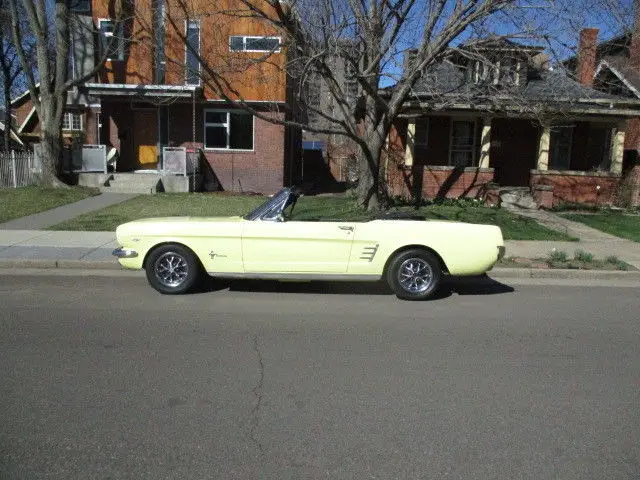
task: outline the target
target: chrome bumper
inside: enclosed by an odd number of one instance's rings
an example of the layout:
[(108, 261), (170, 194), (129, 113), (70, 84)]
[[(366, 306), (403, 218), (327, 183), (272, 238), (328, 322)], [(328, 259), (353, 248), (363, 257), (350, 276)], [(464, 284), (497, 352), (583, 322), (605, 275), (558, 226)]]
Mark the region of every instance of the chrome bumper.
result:
[(506, 250), (505, 246), (498, 246), (498, 261), (502, 259), (504, 256), (506, 252)]
[(134, 258), (138, 256), (138, 254), (136, 251), (129, 249), (122, 248), (118, 248), (114, 250), (113, 249), (112, 255), (118, 258)]

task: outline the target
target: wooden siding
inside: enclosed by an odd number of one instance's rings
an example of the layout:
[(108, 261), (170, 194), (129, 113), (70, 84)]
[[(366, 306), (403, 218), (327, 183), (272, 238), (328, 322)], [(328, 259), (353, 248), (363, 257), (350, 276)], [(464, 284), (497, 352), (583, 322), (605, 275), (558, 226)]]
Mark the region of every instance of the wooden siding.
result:
[[(280, 36), (278, 32), (265, 23), (251, 18), (241, 17), (240, 3), (235, 0), (221, 0), (214, 2), (207, 0), (193, 0), (187, 3), (190, 11), (185, 12), (178, 0), (166, 0), (165, 44), (166, 66), (166, 84), (183, 85), (185, 81), (185, 46), (181, 38), (185, 35), (186, 19), (200, 21), (200, 46), (202, 58), (211, 69), (222, 76), (233, 89), (226, 88), (225, 93), (234, 99), (240, 97), (248, 100), (263, 101), (286, 101), (286, 76), (283, 69), (286, 59), (286, 48), (265, 58), (265, 53), (229, 52), (229, 35)], [(125, 51), (125, 59), (121, 61), (108, 61), (101, 75), (101, 81), (107, 83), (152, 84), (154, 55), (152, 19), (152, 0), (137, 0), (133, 12), (123, 12), (125, 36), (130, 38)], [(119, 11), (114, 0), (93, 0), (93, 17), (97, 27), (99, 19), (118, 17)], [(214, 89), (205, 83), (204, 91), (206, 99), (221, 99)]]

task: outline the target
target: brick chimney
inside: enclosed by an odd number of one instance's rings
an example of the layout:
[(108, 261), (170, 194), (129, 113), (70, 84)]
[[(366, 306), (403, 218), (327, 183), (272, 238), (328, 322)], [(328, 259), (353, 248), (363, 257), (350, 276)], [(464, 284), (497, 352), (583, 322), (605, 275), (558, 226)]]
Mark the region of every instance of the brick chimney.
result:
[(586, 28), (580, 31), (578, 58), (576, 72), (578, 80), (582, 85), (592, 86), (596, 65), (596, 55), (597, 39), (599, 30), (595, 28)]
[(640, 0), (634, 0), (634, 5), (635, 13), (634, 24), (632, 32), (631, 41), (629, 47), (629, 63), (632, 67), (638, 71), (640, 71)]

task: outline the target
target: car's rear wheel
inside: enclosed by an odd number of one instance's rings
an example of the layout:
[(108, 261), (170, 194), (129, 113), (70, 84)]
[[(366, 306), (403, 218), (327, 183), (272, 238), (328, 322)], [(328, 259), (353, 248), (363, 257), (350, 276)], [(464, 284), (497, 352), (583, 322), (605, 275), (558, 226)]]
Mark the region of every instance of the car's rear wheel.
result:
[(421, 300), (429, 298), (435, 293), (440, 283), (441, 277), (441, 270), (440, 263), (436, 257), (428, 251), (420, 249), (413, 249), (398, 253), (391, 261), (387, 270), (387, 281), (389, 286), (394, 292), (398, 298), (409, 300)]
[(152, 287), (164, 294), (179, 294), (188, 292), (196, 286), (201, 279), (202, 275), (200, 264), (195, 255), (187, 248), (181, 245), (175, 244), (167, 244), (155, 248), (148, 256), (145, 269), (147, 278)]

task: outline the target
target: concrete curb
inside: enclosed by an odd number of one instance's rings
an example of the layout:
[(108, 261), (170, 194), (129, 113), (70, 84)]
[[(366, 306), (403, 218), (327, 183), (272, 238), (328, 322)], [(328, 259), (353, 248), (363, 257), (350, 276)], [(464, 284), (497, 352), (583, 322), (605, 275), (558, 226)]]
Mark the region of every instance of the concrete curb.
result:
[(521, 278), (544, 279), (569, 279), (592, 280), (623, 280), (640, 281), (640, 271), (622, 271), (600, 270), (555, 269), (510, 268), (509, 268), (495, 268), (487, 273), (489, 277), (502, 278)]
[[(640, 271), (616, 271), (594, 270), (555, 269), (508, 268), (495, 268), (486, 273), (490, 278), (499, 278), (556, 279), (605, 280), (615, 280), (640, 281)], [(54, 269), (77, 270), (104, 270), (130, 272), (120, 266), (117, 260), (90, 260), (54, 259), (34, 259), (22, 258), (20, 259), (0, 259), (0, 268), (9, 269)]]
[(74, 269), (97, 270), (124, 270), (116, 260), (110, 261), (106, 260), (102, 261), (96, 260), (81, 260), (61, 259), (57, 260), (53, 259), (33, 259), (24, 258), (20, 259), (0, 259), (0, 268), (25, 268), (48, 269)]

